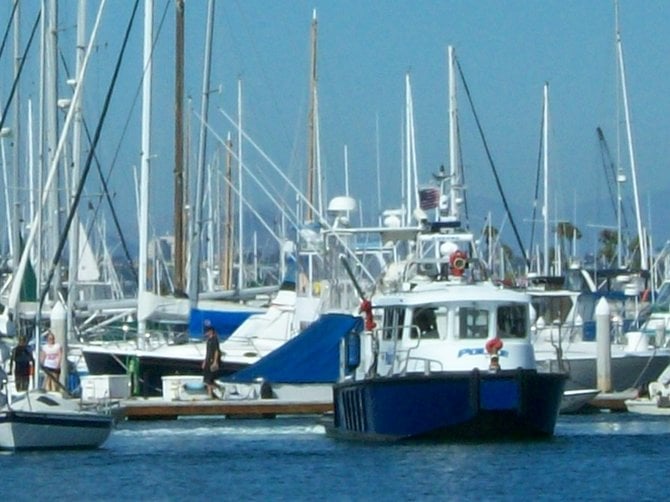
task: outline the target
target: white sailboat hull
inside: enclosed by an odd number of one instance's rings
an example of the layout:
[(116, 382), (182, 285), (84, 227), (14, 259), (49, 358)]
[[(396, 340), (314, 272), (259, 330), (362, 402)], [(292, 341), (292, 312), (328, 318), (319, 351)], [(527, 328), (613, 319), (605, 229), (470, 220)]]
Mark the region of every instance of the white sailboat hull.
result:
[(88, 449), (100, 447), (110, 436), (114, 421), (113, 415), (80, 410), (78, 402), (65, 399), (59, 394), (32, 391), (16, 398), (14, 402), (0, 408), (0, 450), (66, 449)]
[(108, 438), (111, 432), (111, 418), (70, 414), (4, 411), (0, 413), (0, 449), (7, 450), (42, 449), (77, 449), (96, 448), (102, 445)]

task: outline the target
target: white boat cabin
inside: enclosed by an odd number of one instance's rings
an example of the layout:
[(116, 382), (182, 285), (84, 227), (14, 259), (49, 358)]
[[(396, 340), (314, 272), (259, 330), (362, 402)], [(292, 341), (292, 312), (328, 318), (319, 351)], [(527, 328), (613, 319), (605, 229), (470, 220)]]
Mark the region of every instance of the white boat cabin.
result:
[[(373, 332), (369, 347), (363, 342), (363, 368), (367, 368), (382, 376), (410, 373), (428, 373), (444, 371), (469, 371), (475, 368), (485, 371), (499, 369), (535, 368), (534, 351), (529, 339), (530, 313), (528, 297), (518, 292), (500, 289), (488, 283), (464, 285), (435, 282), (416, 286), (413, 291), (385, 296), (375, 301), (376, 317), (381, 320)], [(366, 358), (371, 358), (371, 364), (365, 364)]]

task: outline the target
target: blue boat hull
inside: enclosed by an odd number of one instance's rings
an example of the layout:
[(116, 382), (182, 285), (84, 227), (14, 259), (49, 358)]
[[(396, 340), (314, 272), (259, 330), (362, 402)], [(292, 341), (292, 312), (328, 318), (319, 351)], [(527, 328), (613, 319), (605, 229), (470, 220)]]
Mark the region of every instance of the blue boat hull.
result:
[(329, 434), (353, 438), (392, 440), (412, 438), (467, 439), (520, 439), (545, 438), (553, 435), (566, 379), (564, 374), (519, 370), (486, 373), (477, 371), (435, 373), (428, 375), (414, 375), (386, 377), (339, 383), (334, 386), (334, 421), (328, 429)]

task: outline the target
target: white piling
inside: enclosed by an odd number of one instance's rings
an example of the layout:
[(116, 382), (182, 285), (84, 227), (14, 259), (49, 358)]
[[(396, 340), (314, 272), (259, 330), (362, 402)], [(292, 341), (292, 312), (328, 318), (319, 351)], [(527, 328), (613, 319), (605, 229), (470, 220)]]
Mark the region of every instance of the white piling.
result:
[(598, 302), (595, 310), (596, 318), (597, 367), (597, 388), (602, 392), (611, 392), (612, 388), (611, 377), (611, 351), (610, 328), (610, 310), (608, 302), (605, 298), (601, 298)]

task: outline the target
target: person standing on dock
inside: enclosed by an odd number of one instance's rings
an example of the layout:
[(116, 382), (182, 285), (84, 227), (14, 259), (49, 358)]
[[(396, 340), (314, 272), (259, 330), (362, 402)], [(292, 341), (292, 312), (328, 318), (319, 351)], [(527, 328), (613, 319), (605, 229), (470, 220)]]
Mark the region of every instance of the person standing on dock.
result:
[(214, 328), (209, 321), (205, 321), (206, 351), (206, 355), (202, 364), (203, 374), (203, 380), (207, 388), (207, 392), (210, 399), (218, 399), (213, 390), (220, 388), (215, 381), (220, 371), (221, 354), (218, 336)]
[(20, 335), (18, 341), (18, 345), (12, 350), (10, 362), (10, 371), (14, 373), (16, 391), (20, 392), (27, 391), (29, 387), (30, 377), (32, 375), (34, 359), (31, 351), (27, 343), (26, 336)]
[(42, 347), (42, 351), (40, 357), (40, 362), (42, 367), (46, 374), (44, 385), (45, 390), (57, 392), (59, 389), (59, 382), (61, 370), (61, 365), (63, 357), (63, 350), (61, 345), (55, 341), (55, 336), (53, 332), (49, 330), (46, 337), (47, 343)]

